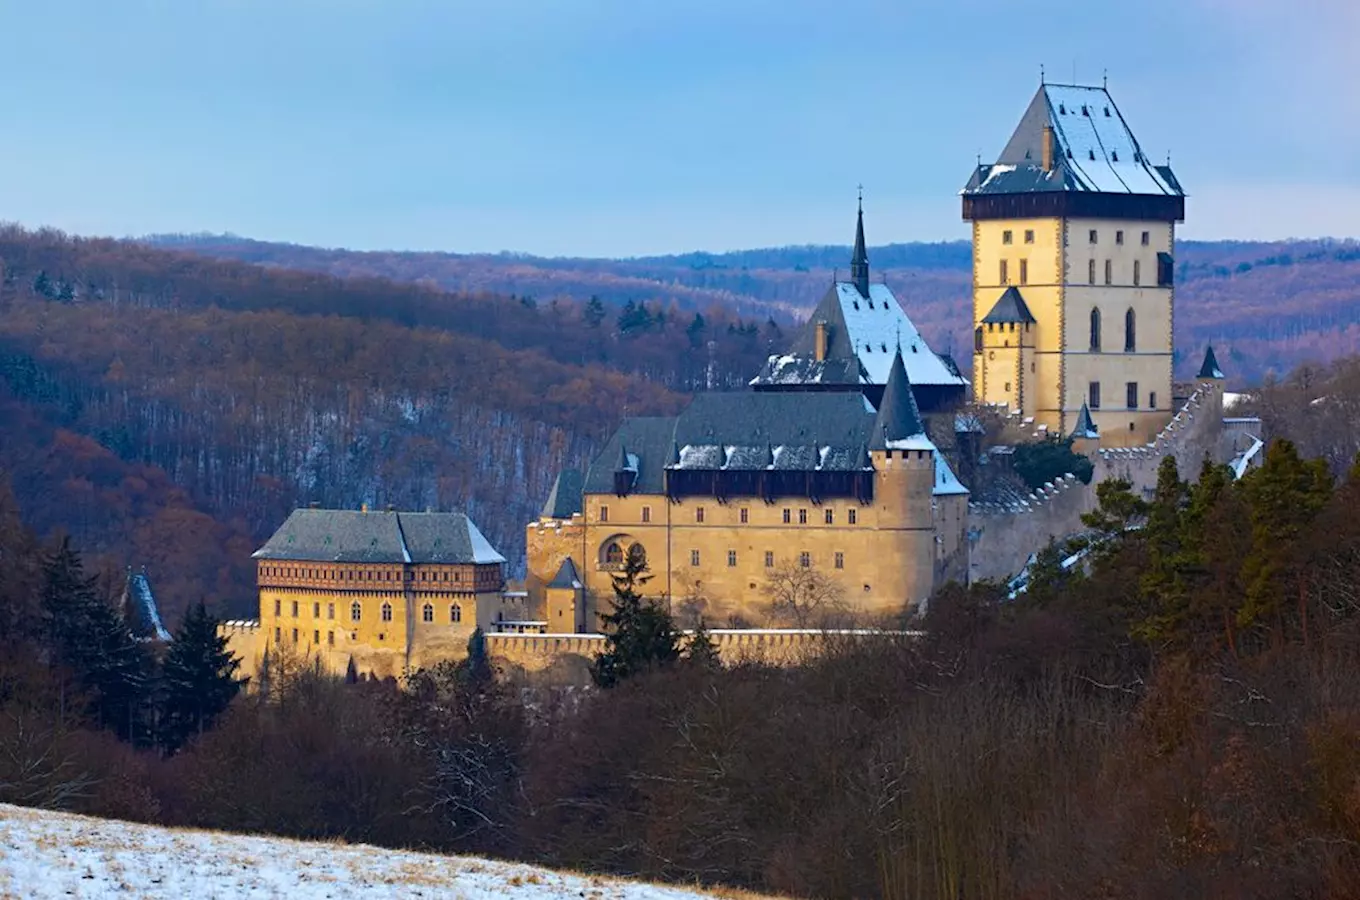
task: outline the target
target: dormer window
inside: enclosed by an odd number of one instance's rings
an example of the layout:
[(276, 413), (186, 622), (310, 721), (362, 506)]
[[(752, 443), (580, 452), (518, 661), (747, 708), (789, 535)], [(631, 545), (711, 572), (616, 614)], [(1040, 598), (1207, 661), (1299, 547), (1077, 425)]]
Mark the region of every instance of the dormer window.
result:
[(1104, 106), (1104, 113), (1105, 117), (1111, 117), (1110, 109), (1107, 105), (1105, 108)]
[(1066, 113), (1065, 104), (1060, 103), (1059, 110), (1060, 114), (1065, 115)]
[(1094, 161), (1095, 157), (1093, 149), (1089, 149), (1088, 152), (1088, 156), (1089, 160)]
[(853, 305), (853, 307), (857, 312), (860, 308), (857, 299), (856, 301), (852, 301)]
[(1082, 109), (1082, 115), (1089, 117), (1089, 110), (1087, 106), (1083, 104)]
[(1069, 147), (1066, 151), (1066, 155), (1068, 159), (1073, 159), (1073, 150)]
[(1117, 150), (1113, 150), (1111, 153), (1111, 157), (1112, 161), (1117, 162), (1119, 161)]
[(885, 353), (887, 352), (886, 342), (881, 342), (881, 351)]
[(865, 347), (865, 351), (868, 352), (872, 352), (872, 347), (870, 344), (866, 343)]

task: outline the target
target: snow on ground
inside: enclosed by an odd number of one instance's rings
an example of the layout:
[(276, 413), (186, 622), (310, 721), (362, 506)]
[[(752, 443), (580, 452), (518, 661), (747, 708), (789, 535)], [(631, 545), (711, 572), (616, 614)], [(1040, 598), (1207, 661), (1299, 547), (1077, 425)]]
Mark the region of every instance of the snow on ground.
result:
[(444, 856), (336, 843), (306, 843), (279, 838), (171, 829), (0, 805), (0, 898), (101, 900), (114, 897), (182, 900), (287, 897), (293, 900), (364, 898), (434, 898), (538, 900), (570, 897), (591, 900), (679, 900), (713, 896), (684, 889), (555, 872), (530, 866), (466, 857)]

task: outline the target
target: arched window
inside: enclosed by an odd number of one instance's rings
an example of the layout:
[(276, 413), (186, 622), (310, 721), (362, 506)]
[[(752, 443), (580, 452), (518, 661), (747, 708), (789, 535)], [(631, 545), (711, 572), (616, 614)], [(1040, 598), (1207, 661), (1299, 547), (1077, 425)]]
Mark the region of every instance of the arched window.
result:
[(391, 604), (387, 602), (384, 602), (381, 608), (381, 621), (388, 622), (392, 621), (393, 610)]
[(1125, 352), (1134, 352), (1136, 348), (1136, 313), (1131, 307), (1126, 313), (1125, 318), (1125, 344), (1124, 348)]
[(432, 604), (427, 603), (423, 606), (422, 615), (423, 622), (432, 623), (434, 620), (434, 610)]
[(461, 621), (461, 615), (462, 613), (460, 604), (454, 603), (450, 608), (450, 621), (453, 623), (457, 623)]
[(355, 622), (361, 621), (362, 608), (360, 602), (356, 600), (351, 605), (351, 620)]
[(1090, 349), (1093, 353), (1101, 351), (1101, 315), (1098, 308), (1093, 308), (1090, 315)]
[(612, 542), (606, 547), (604, 561), (608, 565), (621, 565), (624, 560), (624, 555), (623, 550), (618, 542)]

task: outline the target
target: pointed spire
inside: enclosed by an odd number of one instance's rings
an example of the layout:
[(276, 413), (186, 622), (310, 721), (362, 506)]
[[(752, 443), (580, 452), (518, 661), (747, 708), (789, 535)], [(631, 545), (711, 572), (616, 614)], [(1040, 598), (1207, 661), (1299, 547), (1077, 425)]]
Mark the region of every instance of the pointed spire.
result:
[(863, 221), (862, 190), (862, 185), (860, 191), (855, 242), (851, 265), (851, 279), (861, 295), (867, 299), (869, 295), (869, 266), (865, 241)]
[(670, 467), (678, 467), (681, 460), (680, 447), (677, 441), (673, 440), (671, 449), (667, 464)]
[(878, 450), (887, 449), (890, 442), (904, 440), (924, 433), (921, 417), (906, 371), (901, 352), (897, 348), (874, 424), (871, 438), (870, 449)]
[(1217, 362), (1212, 345), (1207, 345), (1204, 360), (1197, 377), (1201, 379), (1224, 379), (1225, 375), (1221, 370)]
[(616, 471), (627, 471), (631, 469), (628, 455), (624, 444), (620, 441), (620, 450), (618, 460), (616, 464)]
[(1083, 403), (1075, 426), (1072, 433), (1073, 438), (1084, 439), (1099, 439), (1099, 431), (1092, 418), (1088, 405)]
[(764, 468), (769, 469), (773, 469), (775, 461), (774, 458), (774, 449), (772, 443), (767, 442), (766, 453), (764, 459)]

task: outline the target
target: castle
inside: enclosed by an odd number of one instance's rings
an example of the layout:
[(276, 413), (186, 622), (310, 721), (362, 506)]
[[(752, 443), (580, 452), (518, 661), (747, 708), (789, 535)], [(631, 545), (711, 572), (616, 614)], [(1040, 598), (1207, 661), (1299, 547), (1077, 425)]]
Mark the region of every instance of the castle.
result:
[(1184, 218), (1184, 192), (1169, 167), (1149, 162), (1105, 88), (1042, 84), (996, 164), (978, 166), (962, 192), (963, 214), (973, 225), (973, 396), (1033, 439), (1065, 435), (1096, 464), (1091, 487), (1068, 476), (1033, 493), (1002, 499), (974, 497), (955, 475), (969, 384), (951, 357), (933, 352), (887, 284), (871, 281), (861, 199), (848, 281), (835, 278), (788, 353), (771, 357), (744, 392), (700, 394), (675, 417), (627, 417), (585, 469), (560, 473), (538, 518), (527, 525), (527, 590), (506, 591), (503, 560), (468, 519), (458, 514), (298, 509), (257, 553), (260, 619), (223, 626), (250, 675), (273, 647), (298, 653), (339, 674), (386, 676), (461, 655), (473, 628), (482, 627), (493, 653), (531, 668), (598, 653), (614, 575), (635, 548), (646, 556), (651, 576), (644, 589), (687, 625), (707, 622), (725, 655), (757, 650), (779, 659), (795, 659), (825, 627), (871, 626), (924, 601), (943, 583), (1014, 574), (1046, 540), (1080, 532), (1080, 515), (1095, 505), (1094, 484), (1113, 476), (1150, 490), (1161, 458), (1175, 454), (1190, 478), (1204, 455), (1231, 463), (1239, 475), (1259, 458), (1258, 422), (1222, 417), (1223, 376), (1210, 350), (1188, 395), (1173, 396), (1174, 226)]

